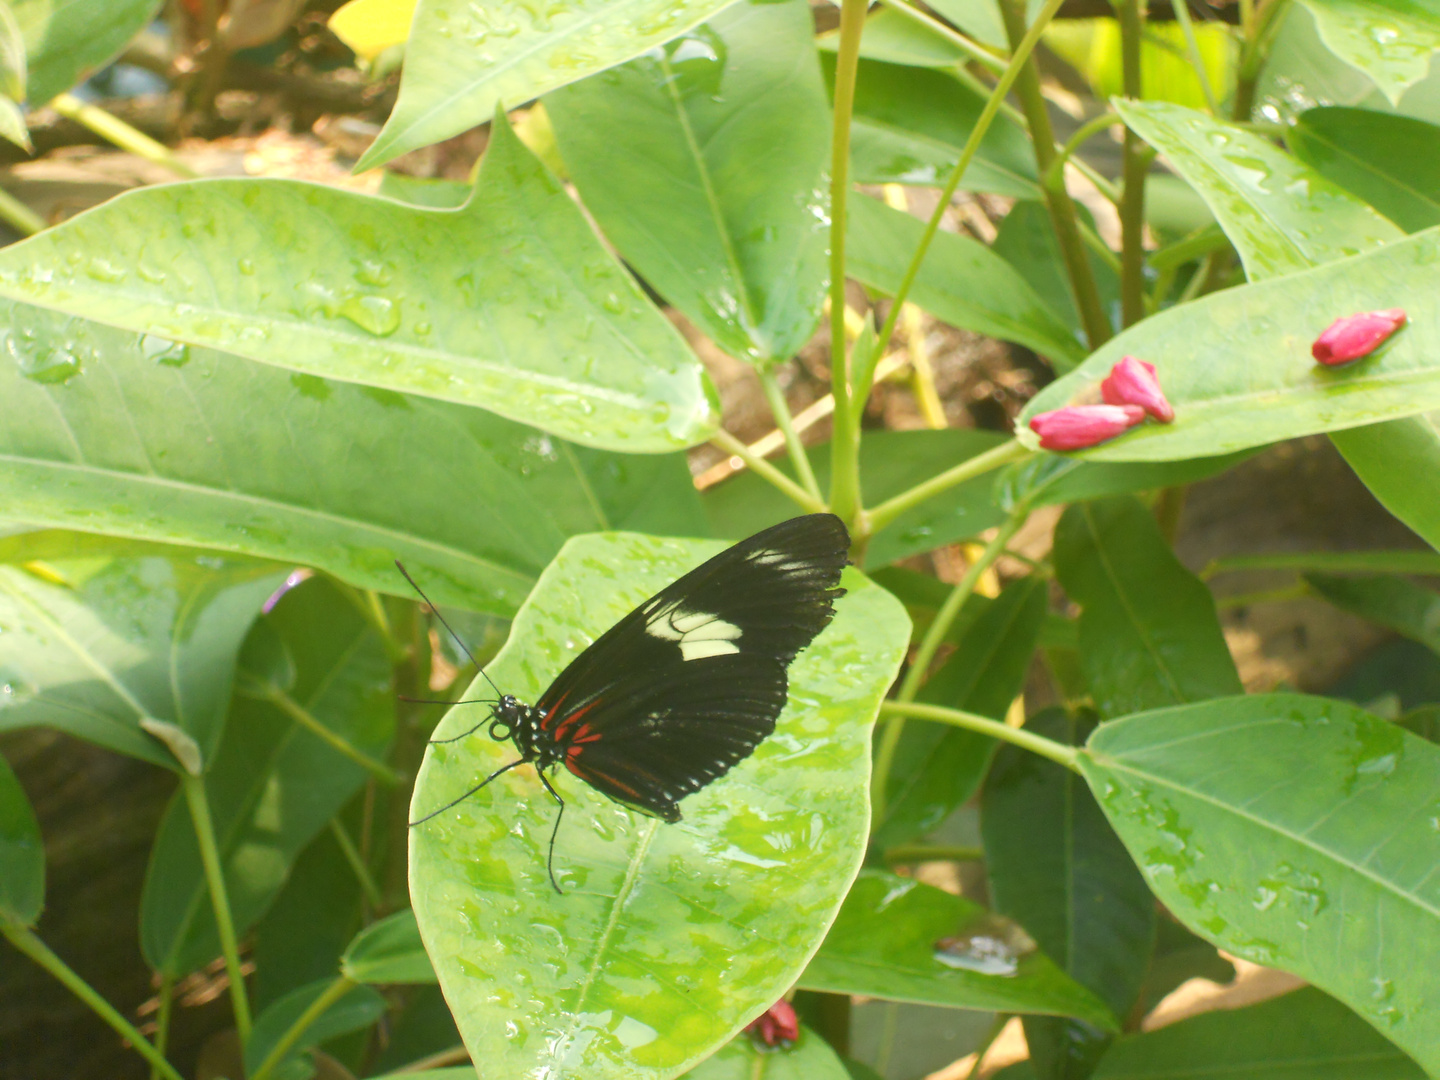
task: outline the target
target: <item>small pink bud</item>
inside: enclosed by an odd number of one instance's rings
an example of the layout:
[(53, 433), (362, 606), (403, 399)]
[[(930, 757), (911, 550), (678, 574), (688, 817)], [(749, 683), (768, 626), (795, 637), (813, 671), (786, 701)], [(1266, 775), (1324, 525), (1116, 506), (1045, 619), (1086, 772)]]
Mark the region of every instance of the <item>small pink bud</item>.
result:
[(795, 1042), (799, 1033), (799, 1023), (795, 1011), (790, 1003), (782, 999), (778, 1001), (746, 1027), (746, 1031), (752, 1034), (767, 1047), (788, 1046)]
[(1028, 424), (1039, 437), (1042, 449), (1064, 451), (1082, 449), (1094, 446), (1118, 435), (1142, 421), (1147, 413), (1138, 405), (1118, 405), (1105, 404), (1068, 406), (1036, 415)]
[(1174, 410), (1166, 398), (1160, 386), (1154, 365), (1127, 355), (1113, 366), (1110, 374), (1101, 384), (1101, 393), (1104, 401), (1111, 405), (1138, 405), (1156, 420), (1162, 423), (1171, 423), (1174, 418)]
[(1319, 363), (1330, 366), (1344, 364), (1363, 357), (1371, 353), (1407, 321), (1406, 313), (1402, 309), (1396, 308), (1357, 314), (1337, 319), (1318, 337), (1312, 346), (1312, 355)]

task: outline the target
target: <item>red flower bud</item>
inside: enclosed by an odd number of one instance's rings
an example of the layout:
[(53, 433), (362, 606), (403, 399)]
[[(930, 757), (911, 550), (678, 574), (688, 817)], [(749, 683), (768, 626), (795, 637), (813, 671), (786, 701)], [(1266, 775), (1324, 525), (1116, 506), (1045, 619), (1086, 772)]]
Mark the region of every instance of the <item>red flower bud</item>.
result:
[(790, 1003), (782, 999), (778, 1001), (749, 1025), (745, 1029), (767, 1047), (789, 1046), (797, 1040), (799, 1032), (799, 1023), (795, 1011)]
[(1142, 422), (1146, 414), (1144, 409), (1137, 405), (1116, 405), (1105, 404), (1068, 406), (1036, 415), (1028, 424), (1039, 437), (1042, 449), (1064, 451), (1088, 448), (1103, 442)]
[(1401, 308), (1360, 313), (1338, 319), (1329, 326), (1312, 345), (1312, 355), (1319, 363), (1330, 366), (1344, 364), (1363, 357), (1371, 353), (1407, 321), (1407, 316)]
[(1148, 414), (1161, 423), (1170, 423), (1174, 418), (1174, 410), (1166, 398), (1160, 386), (1154, 365), (1127, 355), (1113, 366), (1110, 374), (1101, 384), (1101, 393), (1104, 401), (1111, 405), (1136, 405), (1144, 409)]

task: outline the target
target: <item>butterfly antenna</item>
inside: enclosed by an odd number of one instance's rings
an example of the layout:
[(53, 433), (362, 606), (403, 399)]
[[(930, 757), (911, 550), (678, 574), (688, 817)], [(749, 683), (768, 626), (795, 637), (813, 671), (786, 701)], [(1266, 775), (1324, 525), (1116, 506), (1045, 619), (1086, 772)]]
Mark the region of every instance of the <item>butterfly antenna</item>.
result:
[(441, 623), (479, 672), (499, 695), (503, 696), (498, 688), (490, 678), (466, 644), (445, 619), (434, 604), (411, 576), (400, 561), (396, 559), (395, 564), (402, 575), (419, 596), (423, 599), (430, 610)]
[(542, 783), (546, 789), (559, 805), (559, 809), (552, 832), (549, 843), (547, 862), (547, 869), (552, 886), (559, 895), (564, 895), (563, 891), (559, 885), (554, 873), (553, 862), (555, 843), (566, 806), (564, 801), (555, 790), (543, 772), (537, 772)]
[(502, 767), (491, 774), (483, 781), (457, 798), (417, 820), (407, 823), (412, 827), (419, 825), (452, 808), (475, 794), (501, 775), (514, 767), (525, 763), (525, 759), (521, 758)]

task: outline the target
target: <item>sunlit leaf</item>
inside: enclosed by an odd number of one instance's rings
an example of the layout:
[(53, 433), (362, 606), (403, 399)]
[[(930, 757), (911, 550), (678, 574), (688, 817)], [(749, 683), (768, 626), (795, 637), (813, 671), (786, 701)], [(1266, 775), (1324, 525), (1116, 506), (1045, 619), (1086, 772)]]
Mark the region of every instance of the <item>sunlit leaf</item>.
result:
[(10, 0), (25, 43), (28, 67), (26, 96), (33, 107), (43, 105), (57, 95), (68, 90), (120, 52), (130, 40), (155, 18), (162, 0)]
[(1369, 77), (1394, 104), (1408, 87), (1428, 75), (1432, 55), (1440, 48), (1440, 13), (1420, 0), (1301, 0), (1313, 16), (1322, 39), (1334, 54)]

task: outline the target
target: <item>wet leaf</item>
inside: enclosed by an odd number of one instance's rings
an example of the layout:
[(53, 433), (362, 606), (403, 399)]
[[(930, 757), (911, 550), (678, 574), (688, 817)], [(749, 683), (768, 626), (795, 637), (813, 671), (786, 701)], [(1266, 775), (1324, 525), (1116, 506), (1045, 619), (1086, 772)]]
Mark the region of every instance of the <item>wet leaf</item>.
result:
[(101, 549), (87, 558), (57, 559), (23, 569), (15, 565), (0, 566), (0, 619), (5, 643), (0, 665), (0, 731), (42, 725), (177, 771), (183, 766), (144, 725), (162, 733), (171, 732), (198, 752), (200, 768), (208, 767), (221, 738), (236, 659), (242, 642), (264, 601), (286, 574), (272, 565), (150, 545), (145, 553), (109, 554)]
[[(556, 846), (555, 868), (567, 894), (555, 896), (546, 875), (546, 850), (555, 816), (554, 804), (529, 769), (513, 771), (439, 817), (411, 831), (410, 891), (423, 937), (472, 1057), (507, 1075), (548, 1068), (554, 1077), (667, 1077), (698, 1061), (786, 991), (823, 935), (860, 863), (866, 840), (870, 726), (908, 643), (909, 624), (898, 601), (851, 570), (834, 621), (790, 667), (790, 702), (774, 734), (728, 775), (684, 801), (684, 821), (670, 826), (612, 803), (562, 771), (555, 781), (568, 806)], [(636, 605), (720, 546), (614, 534), (573, 539), (546, 572), (515, 621), (514, 634), (487, 672), (506, 691), (533, 702), (571, 657)], [(415, 819), (455, 797), (516, 754), (479, 734), (452, 744), (432, 744), (418, 777), (411, 812)], [(482, 706), (451, 709), (435, 733), (440, 739), (467, 731), (484, 715)]]
[(1370, 78), (1394, 106), (1406, 89), (1427, 76), (1433, 52), (1440, 50), (1440, 14), (1419, 0), (1301, 0), (1314, 18), (1321, 38), (1335, 55)]
[(1411, 117), (1386, 115), (1367, 110), (1335, 107), (1311, 109), (1303, 113), (1285, 137), (1293, 153), (1312, 169), (1361, 198), (1409, 233), (1440, 224), (1440, 127)]
[(352, 940), (341, 961), (341, 972), (354, 981), (371, 984), (426, 983), (437, 981), (434, 969), (423, 945), (413, 910), (407, 909), (395, 913), (365, 928)]
[[(277, 1068), (284, 1068), (283, 1062), (297, 1057), (305, 1050), (335, 1037), (368, 1027), (385, 1013), (387, 1004), (384, 998), (370, 987), (358, 986), (351, 988), (317, 1017), (299, 1038)], [(253, 1031), (244, 1051), (246, 1070), (251, 1074), (302, 1015), (331, 985), (333, 978), (326, 978), (296, 989), (270, 1005), (256, 1018)]]
[(1440, 748), (1341, 701), (1276, 693), (1228, 699), (1139, 714), (1100, 725), (1078, 761), (1087, 781), (1159, 899), (1191, 929), (1234, 955), (1294, 973), (1346, 1003), (1431, 1072), (1440, 1070), (1440, 1016), (1431, 1006), (1440, 990), (1440, 968), (1413, 962), (1440, 947), (1440, 780)]
[(24, 790), (5, 759), (0, 756), (0, 923), (11, 922), (30, 928), (38, 920), (44, 904), (45, 880), (45, 851), (37, 819)]
[(692, 1080), (850, 1080), (850, 1076), (841, 1060), (824, 1040), (802, 1024), (799, 1037), (791, 1047), (770, 1049), (758, 1047), (749, 1035), (741, 1033), (709, 1058), (684, 1075)]
[(28, 102), (37, 108), (70, 89), (121, 51), (130, 40), (157, 16), (162, 0), (70, 0), (61, 4), (53, 0), (11, 0), (11, 5), (25, 41), (28, 71), (26, 82)]
[(1306, 988), (1248, 1007), (1216, 1010), (1191, 1017), (1156, 1031), (1123, 1037), (1100, 1064), (1095, 1080), (1166, 1080), (1193, 1070), (1197, 1062), (1205, 1063), (1205, 1075), (1220, 1080), (1268, 1080), (1288, 1074), (1301, 1075), (1310, 1080), (1422, 1080), (1426, 1075), (1414, 1062), (1380, 1037), (1355, 1014), (1318, 990)]
[(1079, 629), (1080, 657), (1096, 708), (1106, 719), (1149, 708), (1241, 693), (1243, 688), (1222, 633), (1210, 591), (1177, 560), (1148, 510), (1132, 496), (1071, 505), (1056, 528), (1054, 559), (1057, 576), (1071, 598), (1082, 606)]
[(819, 319), (827, 275), (830, 109), (812, 46), (813, 22), (805, 0), (735, 4), (707, 23), (622, 66), (548, 95), (545, 104), (564, 159), (587, 207), (629, 264), (728, 354), (763, 365), (788, 360), (808, 341)]
[(569, 0), (565, 3), (537, 5), (526, 0), (496, 0), (482, 6), (458, 0), (420, 0), (412, 23), (406, 49), (407, 64), (398, 99), (384, 130), (357, 164), (357, 171), (378, 166), (407, 151), (439, 141), (490, 120), (500, 101), (518, 104), (629, 59), (688, 30), (725, 8), (731, 0)]
[[(1116, 1021), (1096, 997), (1065, 975), (1029, 941), (1027, 949), (1006, 941), (1005, 923), (973, 902), (910, 879), (867, 869), (857, 880), (826, 940), (799, 980), (800, 988), (970, 1009), (1080, 1016), (1111, 1031)], [(995, 943), (985, 954), (976, 948), (970, 963), (956, 941), (986, 939)]]
[[(693, 353), (620, 265), (605, 250), (564, 189), (501, 122), (491, 139), (474, 195), (464, 207), (451, 211), (399, 206), (392, 200), (307, 183), (268, 179), (225, 179), (163, 185), (130, 192), (0, 253), (0, 294), (145, 334), (157, 362), (181, 364), (186, 345), (212, 347), (301, 373), (482, 407), (583, 444), (643, 454), (680, 449), (706, 439), (718, 422), (713, 389)], [(75, 376), (60, 369), (63, 349), (12, 329), (7, 349), (21, 366), (54, 382)]]
[(9, 411), (0, 431), (0, 496), (7, 513), (35, 523), (208, 547), (315, 566), (360, 587), (413, 596), (393, 565), (398, 556), (437, 603), (509, 616), (568, 534), (622, 527), (688, 536), (706, 532), (683, 455), (626, 456), (574, 446), (487, 412), (289, 372), (224, 354), (109, 328), (29, 306), (0, 303), (13, 354), (46, 359), (31, 366), (0, 362), (0, 391)]
[[(299, 724), (274, 703), (237, 696), (206, 780), (206, 790), (237, 933), (242, 933), (265, 913), (285, 882), (295, 859), (371, 774)], [(290, 697), (315, 720), (373, 759), (383, 756), (395, 726), (390, 667), (378, 635), (350, 601), (324, 579), (312, 578), (288, 592), (264, 620), (279, 633), (295, 660), (297, 676)], [(219, 941), (194, 830), (183, 793), (176, 795), (159, 827), (141, 901), (141, 946), (147, 960), (156, 971), (179, 976), (195, 970), (219, 954)]]

